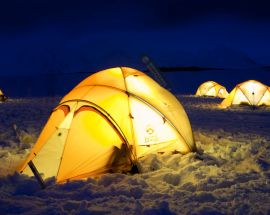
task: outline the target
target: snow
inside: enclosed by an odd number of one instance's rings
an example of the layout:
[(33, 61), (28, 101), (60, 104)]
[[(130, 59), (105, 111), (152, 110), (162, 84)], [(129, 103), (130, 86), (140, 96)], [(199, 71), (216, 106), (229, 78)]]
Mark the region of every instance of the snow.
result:
[(195, 97), (190, 95), (179, 95), (178, 97), (185, 108), (190, 119), (198, 149), (198, 152), (185, 155), (176, 154), (150, 155), (142, 158), (140, 162), (143, 172), (135, 175), (115, 174), (107, 174), (97, 179), (89, 179), (85, 181), (75, 181), (57, 185), (53, 178), (46, 181), (48, 187), (42, 191), (35, 179), (14, 172), (14, 168), (22, 161), (29, 151), (30, 147), (34, 144), (52, 109), (60, 101), (60, 97), (21, 98), (11, 99), (5, 103), (0, 103), (0, 214), (143, 214), (147, 215), (152, 214), (270, 214), (270, 208), (270, 117), (270, 108), (264, 107), (253, 110), (248, 107), (234, 107), (227, 109), (218, 109), (221, 99)]

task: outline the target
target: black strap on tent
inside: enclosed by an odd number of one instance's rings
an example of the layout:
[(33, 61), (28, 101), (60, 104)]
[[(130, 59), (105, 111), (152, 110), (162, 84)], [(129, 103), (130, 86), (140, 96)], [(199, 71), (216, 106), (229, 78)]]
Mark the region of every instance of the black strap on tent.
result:
[(32, 160), (28, 162), (28, 164), (33, 173), (36, 178), (42, 189), (45, 189), (46, 187), (45, 183), (38, 171), (35, 166), (33, 162), (32, 161)]
[(169, 90), (168, 84), (165, 80), (161, 74), (160, 70), (158, 69), (150, 59), (148, 56), (143, 56), (142, 58), (142, 62), (146, 65), (147, 69), (153, 74), (156, 81), (163, 87)]

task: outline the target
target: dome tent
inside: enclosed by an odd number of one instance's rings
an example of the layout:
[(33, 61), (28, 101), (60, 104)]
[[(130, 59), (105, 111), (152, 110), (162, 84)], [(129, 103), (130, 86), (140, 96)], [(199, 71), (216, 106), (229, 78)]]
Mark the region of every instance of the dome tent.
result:
[(209, 81), (202, 83), (198, 88), (195, 95), (198, 96), (208, 96), (215, 97), (226, 98), (228, 94), (228, 93), (225, 87), (213, 81)]
[(4, 102), (5, 100), (6, 102), (7, 97), (6, 97), (1, 89), (0, 90), (0, 101)]
[(175, 97), (142, 72), (126, 67), (117, 67), (96, 73), (83, 80), (61, 100), (59, 104), (53, 111), (48, 121), (27, 158), (18, 169), (21, 172), (31, 175), (30, 167), (33, 163), (38, 172), (43, 174), (44, 179), (55, 175), (57, 183), (64, 182), (68, 180), (92, 177), (108, 172), (122, 172), (130, 170), (132, 166), (137, 163), (137, 159), (149, 153), (177, 152), (184, 153), (196, 150), (192, 131), (188, 117), (183, 107)]
[(232, 105), (247, 104), (245, 105), (258, 106), (265, 105), (269, 106), (270, 104), (270, 88), (267, 86), (258, 81), (254, 80), (250, 80), (239, 84), (232, 90), (226, 99), (224, 99), (220, 105), (221, 108), (226, 108)]

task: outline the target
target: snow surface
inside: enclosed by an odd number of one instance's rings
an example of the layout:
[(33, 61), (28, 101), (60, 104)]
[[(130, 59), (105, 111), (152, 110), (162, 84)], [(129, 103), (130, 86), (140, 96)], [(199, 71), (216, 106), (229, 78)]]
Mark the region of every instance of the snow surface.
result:
[(248, 107), (235, 107), (223, 110), (218, 108), (221, 99), (206, 98), (184, 95), (178, 95), (180, 100), (188, 114), (192, 125), (197, 146), (198, 152), (185, 155), (176, 154), (150, 155), (141, 159), (143, 173), (134, 175), (116, 174), (106, 174), (97, 180), (77, 181), (56, 185), (53, 178), (45, 182), (49, 185), (45, 190), (41, 190), (35, 179), (14, 172), (14, 168), (20, 163), (36, 140), (42, 128), (46, 122), (53, 107), (60, 101), (60, 97), (52, 97), (11, 99), (5, 103), (0, 103), (0, 214), (143, 214), (147, 215), (154, 214), (270, 214), (270, 108), (265, 107), (253, 110)]

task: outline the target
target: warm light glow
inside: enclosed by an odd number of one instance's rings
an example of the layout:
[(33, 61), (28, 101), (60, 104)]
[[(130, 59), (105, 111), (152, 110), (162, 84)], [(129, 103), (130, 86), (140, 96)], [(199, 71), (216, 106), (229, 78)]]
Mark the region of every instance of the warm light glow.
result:
[(270, 105), (270, 95), (269, 88), (265, 85), (257, 81), (253, 80), (250, 80), (239, 84), (235, 87), (227, 98), (223, 100), (220, 106), (223, 108), (225, 108), (231, 105), (235, 105), (244, 104), (255, 106), (266, 105)]
[(215, 97), (226, 98), (228, 94), (226, 88), (217, 83), (213, 81), (209, 81), (200, 85), (196, 93), (197, 96), (208, 96)]
[(148, 153), (167, 152), (177, 151), (184, 154), (195, 149), (191, 127), (187, 115), (178, 100), (170, 93), (161, 87), (149, 77), (137, 70), (126, 68), (114, 68), (99, 72), (85, 79), (61, 100), (60, 104), (52, 113), (39, 138), (28, 157), (18, 170), (27, 174), (32, 175), (27, 165), (31, 160), (38, 171), (46, 178), (55, 176), (58, 182), (63, 182), (69, 179), (79, 179), (98, 175), (106, 172), (130, 170), (131, 162)]
[(134, 98), (130, 98), (131, 109), (131, 113), (133, 117), (133, 125), (137, 144), (140, 145), (146, 145), (157, 144), (163, 142), (175, 140), (177, 139), (177, 135), (175, 131), (174, 130), (162, 116), (139, 100)]

